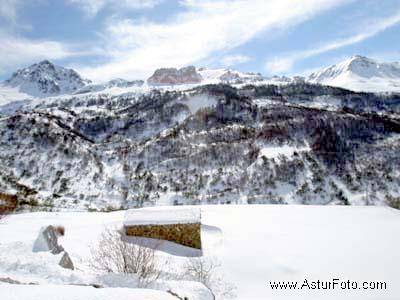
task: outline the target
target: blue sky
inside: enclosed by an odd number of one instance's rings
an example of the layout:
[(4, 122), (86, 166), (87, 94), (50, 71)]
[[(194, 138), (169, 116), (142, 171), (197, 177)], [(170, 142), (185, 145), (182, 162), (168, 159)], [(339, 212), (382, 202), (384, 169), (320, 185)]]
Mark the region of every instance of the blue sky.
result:
[(29, 65), (43, 59), (48, 59), (60, 65), (73, 67), (85, 76), (96, 81), (102, 81), (118, 77), (129, 79), (145, 78), (157, 67), (179, 67), (192, 64), (197, 66), (216, 67), (229, 67), (240, 70), (258, 72), (267, 75), (301, 75), (337, 62), (356, 54), (368, 56), (381, 61), (400, 61), (400, 0), (180, 0), (0, 0), (0, 79), (5, 79), (18, 68)]

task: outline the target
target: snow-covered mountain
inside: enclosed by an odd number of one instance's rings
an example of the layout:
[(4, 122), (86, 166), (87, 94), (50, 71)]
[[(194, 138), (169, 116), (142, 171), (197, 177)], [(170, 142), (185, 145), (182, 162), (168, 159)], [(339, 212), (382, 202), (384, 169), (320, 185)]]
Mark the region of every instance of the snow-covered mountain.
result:
[(11, 78), (5, 81), (2, 85), (5, 87), (14, 88), (22, 93), (37, 97), (41, 97), (72, 93), (92, 82), (89, 80), (83, 79), (77, 72), (71, 69), (67, 69), (53, 64), (47, 60), (45, 60), (40, 62), (19, 70), (14, 73)]
[(180, 69), (172, 68), (165, 68), (157, 69), (151, 77), (147, 81), (148, 84), (153, 86), (182, 85), (194, 84), (198, 85), (207, 84), (217, 84), (222, 83), (235, 85), (244, 83), (249, 84), (264, 81), (266, 80), (260, 73), (244, 72), (223, 68), (213, 69), (201, 67), (200, 69), (193, 66), (189, 66)]
[[(10, 194), (17, 194), (22, 203), (32, 203), (43, 207), (93, 209), (120, 208), (160, 204), (252, 203), (359, 204), (400, 205), (399, 174), (393, 166), (399, 163), (400, 135), (400, 97), (395, 94), (365, 94), (322, 85), (310, 84), (302, 78), (273, 77), (265, 78), (258, 74), (222, 69), (192, 69), (173, 74), (174, 84), (161, 86), (116, 80), (102, 85), (87, 85), (71, 94), (19, 100), (0, 106), (0, 177), (0, 190)], [(191, 74), (202, 77), (202, 82), (177, 84)], [(369, 194), (364, 193), (368, 185)]]
[(396, 62), (394, 63), (381, 63), (367, 57), (356, 55), (342, 62), (311, 74), (308, 78), (308, 82), (340, 87), (357, 91), (381, 92), (390, 91), (400, 91), (400, 64)]
[(93, 93), (33, 100), (30, 107), (0, 119), (0, 190), (19, 197), (21, 203), (30, 204), (33, 208), (110, 209), (166, 204), (248, 203), (353, 204), (400, 205), (400, 176), (396, 167), (400, 162), (400, 103), (397, 95), (378, 95), (353, 92), (336, 88), (299, 82), (285, 85), (248, 85), (240, 89), (224, 84), (192, 87), (188, 90), (170, 90), (154, 89), (146, 92), (121, 94)]

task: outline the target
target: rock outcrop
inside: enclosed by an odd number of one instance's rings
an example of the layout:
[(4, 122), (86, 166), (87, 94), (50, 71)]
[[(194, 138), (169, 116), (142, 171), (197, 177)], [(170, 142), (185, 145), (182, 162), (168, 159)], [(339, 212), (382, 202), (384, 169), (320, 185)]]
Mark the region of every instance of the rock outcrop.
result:
[(58, 254), (64, 251), (64, 248), (60, 245), (58, 243), (58, 234), (59, 236), (57, 229), (53, 226), (51, 225), (44, 228), (42, 228), (33, 246), (33, 252), (36, 252), (49, 251), (53, 254)]
[(147, 80), (148, 84), (153, 85), (169, 85), (190, 84), (194, 84), (199, 83), (203, 80), (200, 74), (199, 74), (194, 66), (190, 66), (179, 69), (173, 68), (165, 68), (157, 69), (151, 77)]

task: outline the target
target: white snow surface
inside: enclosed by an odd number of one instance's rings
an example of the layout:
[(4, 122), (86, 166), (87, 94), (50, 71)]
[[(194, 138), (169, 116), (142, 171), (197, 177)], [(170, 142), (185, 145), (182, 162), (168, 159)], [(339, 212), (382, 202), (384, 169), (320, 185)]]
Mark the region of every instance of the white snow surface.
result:
[(199, 208), (190, 207), (186, 206), (177, 206), (173, 207), (167, 206), (160, 207), (151, 207), (136, 209), (131, 209), (126, 211), (125, 215), (124, 226), (141, 225), (149, 225), (172, 224), (181, 224), (200, 223), (200, 218), (201, 216)]
[(194, 95), (196, 96), (191, 96), (187, 101), (183, 101), (182, 103), (187, 105), (189, 109), (191, 114), (195, 114), (198, 110), (210, 107), (216, 106), (217, 102), (217, 100), (213, 97), (211, 97), (207, 95)]
[(104, 288), (97, 289), (93, 287), (84, 286), (52, 285), (20, 285), (0, 284), (0, 294), (2, 299), (7, 300), (87, 300), (118, 300), (122, 299), (137, 300), (176, 300), (177, 298), (166, 292), (147, 289), (114, 288)]
[[(237, 299), (252, 300), (270, 299), (323, 300), (396, 300), (400, 299), (400, 287), (398, 283), (400, 272), (400, 211), (385, 207), (258, 205), (201, 206), (203, 256), (216, 258), (221, 262), (225, 281), (236, 286)], [(124, 293), (129, 293), (129, 299), (138, 299), (154, 292), (135, 289), (131, 279), (121, 276), (103, 275), (91, 272), (86, 262), (90, 255), (90, 247), (94, 247), (104, 227), (121, 227), (125, 211), (111, 213), (71, 212), (28, 213), (9, 216), (0, 222), (0, 278), (10, 278), (24, 282), (35, 282), (43, 285), (36, 286), (0, 285), (1, 299), (63, 299), (64, 295), (70, 295), (69, 299), (106, 299), (127, 298)], [(310, 281), (324, 280), (331, 281), (334, 277), (342, 281), (382, 281), (387, 283), (387, 290), (308, 290), (272, 290), (269, 281), (296, 281), (301, 283), (306, 279)], [(76, 267), (75, 271), (63, 269), (57, 265), (60, 256), (42, 252), (32, 253), (32, 245), (41, 227), (50, 224), (65, 226), (65, 235), (59, 242), (69, 253)], [(189, 258), (159, 251), (158, 255), (169, 259), (171, 267), (179, 268)], [(184, 290), (195, 290), (188, 282), (172, 281), (153, 288), (166, 291), (170, 286)], [(73, 284), (86, 284), (101, 283), (106, 289), (98, 290), (87, 287), (69, 286)], [(170, 299), (168, 295), (154, 293), (154, 299)], [(188, 294), (190, 299), (209, 299)], [(129, 291), (122, 288), (132, 287)], [(34, 298), (36, 292), (40, 297)]]
[[(398, 281), (400, 273), (400, 240), (394, 237), (400, 233), (400, 212), (393, 209), (382, 207), (298, 206), (262, 205), (244, 206), (211, 206), (203, 210), (201, 222), (221, 228), (224, 242), (219, 254), (229, 280), (237, 286), (238, 299), (296, 299), (313, 300), (331, 299), (339, 300), (400, 299), (400, 289)], [(304, 279), (313, 280), (330, 280), (334, 278), (355, 281), (387, 281), (388, 289), (384, 291), (372, 290), (297, 290), (293, 291), (283, 290), (272, 290), (269, 281), (298, 281), (302, 283)]]
[(297, 147), (289, 145), (283, 145), (279, 146), (270, 146), (262, 147), (260, 150), (259, 156), (264, 156), (271, 159), (273, 158), (275, 159), (280, 157), (281, 156), (285, 156), (289, 158), (293, 156), (295, 152), (307, 152), (311, 150), (309, 145), (307, 145), (303, 147)]

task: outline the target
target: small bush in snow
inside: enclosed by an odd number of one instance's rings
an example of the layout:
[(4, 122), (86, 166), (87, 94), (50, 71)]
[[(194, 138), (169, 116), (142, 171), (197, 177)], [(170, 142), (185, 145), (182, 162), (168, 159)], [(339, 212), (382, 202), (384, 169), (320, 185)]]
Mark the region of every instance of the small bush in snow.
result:
[(95, 269), (109, 273), (130, 274), (136, 274), (138, 281), (138, 285), (141, 287), (146, 287), (158, 279), (161, 275), (161, 271), (158, 265), (154, 249), (146, 247), (138, 240), (134, 243), (126, 242), (121, 239), (121, 233), (115, 230), (108, 229), (103, 232), (96, 248), (92, 249), (92, 259), (91, 264)]
[(220, 271), (221, 265), (218, 260), (212, 258), (201, 257), (197, 258), (190, 258), (187, 262), (184, 267), (184, 271), (183, 278), (189, 280), (197, 281), (203, 284), (209, 289), (215, 299), (220, 299), (235, 298), (235, 291), (236, 287), (229, 283), (224, 280), (223, 275)]

